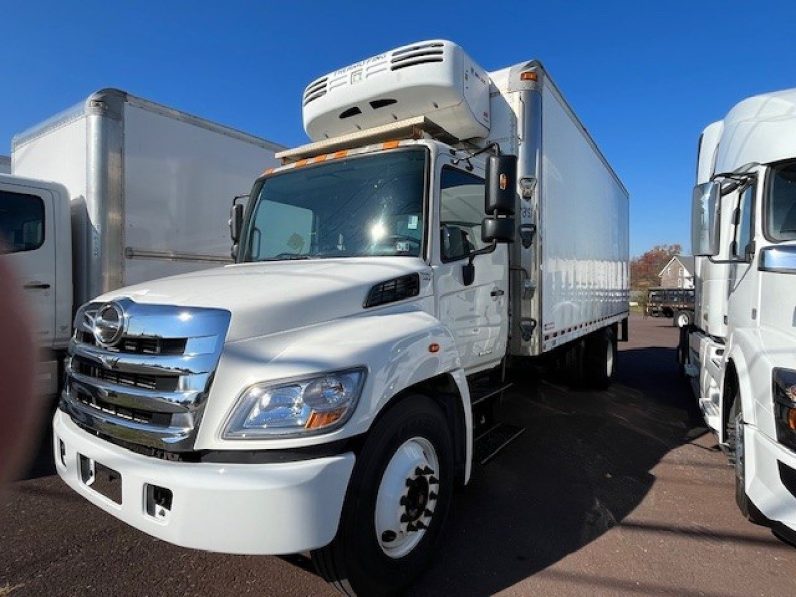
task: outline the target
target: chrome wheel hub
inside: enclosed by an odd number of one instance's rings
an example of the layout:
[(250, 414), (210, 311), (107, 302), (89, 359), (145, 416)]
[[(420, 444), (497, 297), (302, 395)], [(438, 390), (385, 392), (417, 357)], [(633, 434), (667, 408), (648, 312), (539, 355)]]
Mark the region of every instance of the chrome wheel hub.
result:
[(426, 438), (414, 437), (403, 443), (392, 456), (385, 470), (378, 490), (375, 513), (375, 528), (378, 542), (383, 552), (391, 558), (400, 558), (411, 552), (421, 541), (432, 520), (437, 502), (439, 461), (434, 447)]

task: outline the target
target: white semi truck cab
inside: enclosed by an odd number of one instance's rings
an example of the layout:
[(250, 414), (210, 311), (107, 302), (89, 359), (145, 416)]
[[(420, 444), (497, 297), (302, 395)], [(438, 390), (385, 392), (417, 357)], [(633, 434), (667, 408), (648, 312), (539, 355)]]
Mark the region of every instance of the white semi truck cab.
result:
[(613, 376), (617, 340), (627, 335), (628, 297), (627, 192), (540, 64), (531, 61), (488, 74), (451, 41), (433, 40), (393, 50), (321, 77), (307, 87), (303, 99), (305, 128), (314, 142), (278, 155), (283, 165), (267, 169), (254, 184), (246, 207), (233, 205), (230, 221), (236, 264), (127, 287), (98, 297), (78, 310), (66, 368), (65, 389), (54, 422), (55, 457), (59, 474), (72, 488), (105, 511), (154, 536), (182, 546), (229, 553), (274, 554), (311, 551), (320, 573), (347, 593), (382, 594), (405, 589), (432, 556), (456, 486), (466, 483), (474, 468), (523, 431), (495, 414), (507, 367), (547, 353), (559, 353), (576, 382), (605, 388)]
[(775, 531), (793, 538), (796, 527), (796, 330), (796, 111), (796, 89), (750, 97), (736, 105), (724, 119), (708, 126), (700, 137), (697, 178), (693, 199), (692, 240), (696, 263), (696, 306), (694, 324), (682, 332), (679, 355), (706, 420), (735, 465), (736, 497), (739, 508), (751, 521), (773, 525)]

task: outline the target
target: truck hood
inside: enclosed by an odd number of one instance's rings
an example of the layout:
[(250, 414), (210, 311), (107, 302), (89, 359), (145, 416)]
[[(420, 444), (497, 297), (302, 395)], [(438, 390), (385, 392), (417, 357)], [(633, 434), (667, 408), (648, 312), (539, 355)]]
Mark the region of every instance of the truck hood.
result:
[(238, 264), (160, 279), (106, 293), (95, 300), (101, 302), (127, 297), (138, 303), (159, 304), (226, 309), (232, 314), (227, 341), (234, 341), (293, 329), (360, 313), (369, 291), (374, 285), (406, 274), (428, 272), (421, 277), (420, 297), (430, 293), (431, 268), (419, 259), (378, 257), (290, 261)]

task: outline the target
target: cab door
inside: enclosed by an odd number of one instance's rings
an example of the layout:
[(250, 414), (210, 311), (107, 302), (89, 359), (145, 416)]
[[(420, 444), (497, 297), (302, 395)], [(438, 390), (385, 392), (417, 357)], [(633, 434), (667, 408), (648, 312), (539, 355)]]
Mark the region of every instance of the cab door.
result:
[(474, 257), (475, 276), (471, 284), (465, 284), (463, 267), (468, 263), (470, 252), (485, 245), (481, 239), (481, 224), (485, 216), (484, 207), (485, 184), (483, 167), (476, 166), (470, 171), (451, 163), (450, 157), (444, 156), (437, 161), (435, 180), (437, 202), (435, 215), (436, 233), (432, 254), (437, 290), (437, 311), (439, 319), (453, 331), (464, 370), (468, 374), (497, 366), (505, 355), (508, 335), (508, 252), (506, 244), (498, 244), (493, 252)]
[(53, 195), (47, 190), (0, 180), (0, 256), (16, 273), (34, 322), (38, 344), (46, 349), (52, 346), (55, 334), (56, 295), (55, 288), (56, 269), (53, 207)]
[(738, 190), (732, 218), (732, 231), (729, 250), (730, 263), (729, 267), (728, 304), (728, 320), (733, 329), (756, 327), (759, 295), (759, 276), (754, 265), (755, 210), (758, 185), (753, 181)]

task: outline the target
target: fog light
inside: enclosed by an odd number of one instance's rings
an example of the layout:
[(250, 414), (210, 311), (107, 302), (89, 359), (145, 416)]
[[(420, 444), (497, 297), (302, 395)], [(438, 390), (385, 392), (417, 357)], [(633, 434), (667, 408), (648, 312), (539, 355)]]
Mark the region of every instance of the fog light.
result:
[(147, 514), (157, 519), (162, 520), (167, 519), (172, 508), (173, 494), (171, 490), (158, 486), (148, 484), (145, 486), (146, 500), (146, 508)]

